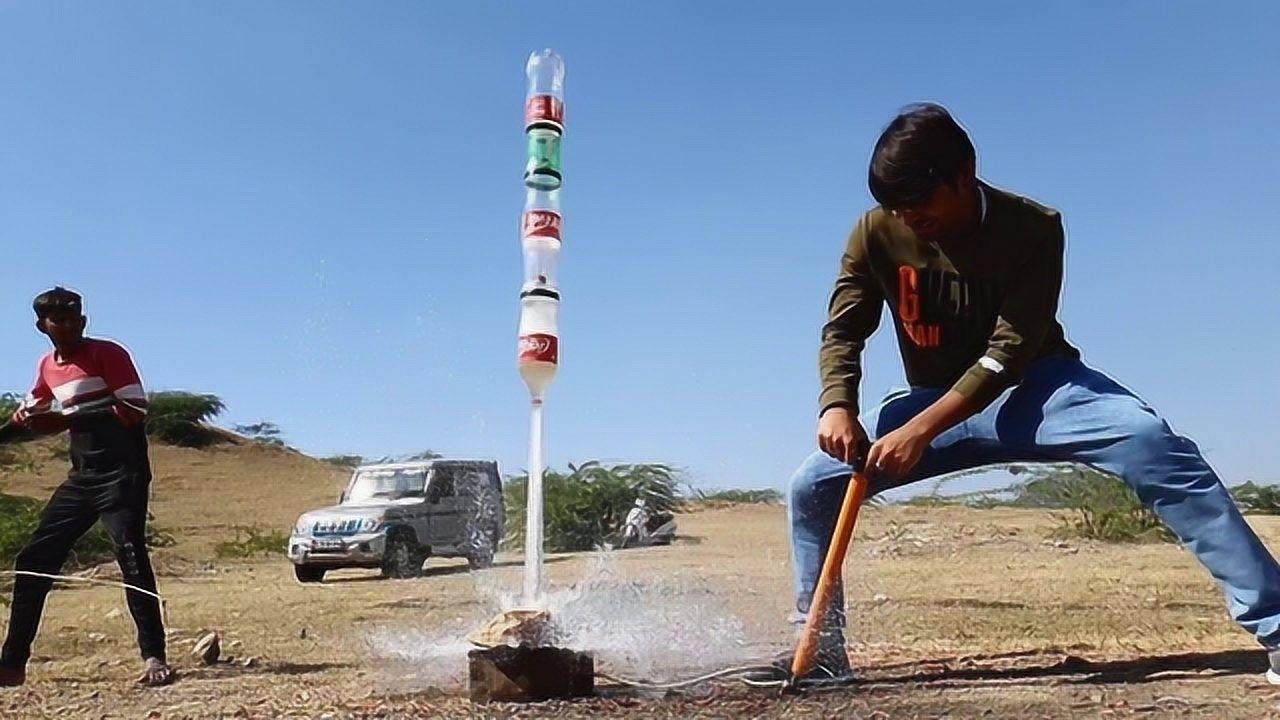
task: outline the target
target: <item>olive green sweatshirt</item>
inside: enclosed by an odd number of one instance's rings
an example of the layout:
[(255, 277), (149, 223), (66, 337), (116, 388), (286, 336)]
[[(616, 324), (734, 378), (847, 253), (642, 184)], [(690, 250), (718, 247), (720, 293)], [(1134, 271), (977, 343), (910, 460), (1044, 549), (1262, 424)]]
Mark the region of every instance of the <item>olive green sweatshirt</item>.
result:
[(890, 305), (907, 380), (913, 387), (950, 388), (973, 400), (978, 408), (984, 408), (1006, 388), (1019, 382), (1025, 369), (1036, 359), (1052, 355), (1080, 356), (1066, 340), (1056, 315), (1063, 274), (1064, 234), (1060, 213), (1030, 200), (979, 183), (983, 206), (981, 225), (976, 236), (942, 245), (921, 240), (903, 223), (879, 206), (862, 216), (849, 237), (830, 302), (828, 322), (823, 326), (820, 364), (822, 383), (820, 410), (839, 405), (858, 412), (862, 349), (880, 322), (884, 301)]

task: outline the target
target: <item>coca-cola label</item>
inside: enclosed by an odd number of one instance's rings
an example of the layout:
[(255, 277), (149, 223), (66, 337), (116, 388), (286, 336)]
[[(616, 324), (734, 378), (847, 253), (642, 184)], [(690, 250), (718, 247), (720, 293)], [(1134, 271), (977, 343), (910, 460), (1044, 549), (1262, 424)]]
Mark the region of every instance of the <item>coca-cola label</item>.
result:
[(558, 363), (558, 338), (554, 335), (539, 333), (533, 333), (519, 336), (518, 349), (518, 359), (519, 363), (545, 362), (554, 364)]
[(564, 119), (564, 113), (563, 102), (554, 96), (545, 94), (531, 97), (527, 100), (525, 111), (525, 123), (526, 127), (541, 123), (549, 123), (557, 127), (563, 127)]
[(557, 241), (561, 240), (561, 227), (562, 219), (559, 213), (548, 210), (532, 210), (524, 213), (522, 222), (521, 237), (544, 237), (553, 238)]

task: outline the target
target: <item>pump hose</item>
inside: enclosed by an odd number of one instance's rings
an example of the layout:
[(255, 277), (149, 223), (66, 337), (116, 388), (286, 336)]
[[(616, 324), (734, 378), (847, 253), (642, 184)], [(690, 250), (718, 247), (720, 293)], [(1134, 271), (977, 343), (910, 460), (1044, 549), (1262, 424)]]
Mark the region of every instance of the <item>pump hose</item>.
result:
[(167, 626), (167, 619), (165, 613), (165, 600), (156, 592), (126, 583), (117, 581), (101, 580), (94, 578), (52, 574), (21, 570), (13, 571), (0, 571), (0, 575), (15, 576), (24, 576), (55, 580), (75, 582), (105, 586), (115, 586), (141, 593), (155, 598), (159, 604), (162, 622)]
[[(642, 689), (663, 690), (683, 688), (718, 679), (737, 679), (748, 685), (755, 687), (781, 687), (785, 679), (783, 670), (775, 666), (757, 664), (729, 667), (718, 670), (696, 677), (665, 683), (658, 683), (632, 679), (613, 675), (605, 672), (597, 672), (596, 676), (601, 679), (619, 684)], [(745, 676), (751, 673), (770, 673), (777, 676), (778, 680), (756, 680)]]

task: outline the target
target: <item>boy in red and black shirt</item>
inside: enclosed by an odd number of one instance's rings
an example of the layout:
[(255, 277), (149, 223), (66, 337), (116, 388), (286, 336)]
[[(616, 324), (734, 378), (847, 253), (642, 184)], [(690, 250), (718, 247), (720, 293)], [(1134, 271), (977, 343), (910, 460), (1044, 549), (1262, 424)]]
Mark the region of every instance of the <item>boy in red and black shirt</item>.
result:
[[(112, 539), (125, 584), (153, 593), (157, 589), (144, 538), (151, 476), (144, 425), (148, 400), (128, 351), (114, 342), (84, 337), (86, 323), (80, 295), (60, 287), (40, 294), (33, 303), (38, 329), (50, 338), (55, 348), (40, 360), (35, 385), (8, 423), (0, 427), (0, 443), (69, 430), (71, 471), (43, 510), (40, 523), (18, 557), (8, 636), (0, 653), (0, 685), (21, 685), (25, 680), (25, 669), (52, 579), (39, 576), (58, 574), (75, 542), (99, 520)], [(139, 682), (151, 685), (167, 684), (174, 676), (166, 662), (165, 637), (158, 598), (129, 588), (126, 595), (146, 669)]]

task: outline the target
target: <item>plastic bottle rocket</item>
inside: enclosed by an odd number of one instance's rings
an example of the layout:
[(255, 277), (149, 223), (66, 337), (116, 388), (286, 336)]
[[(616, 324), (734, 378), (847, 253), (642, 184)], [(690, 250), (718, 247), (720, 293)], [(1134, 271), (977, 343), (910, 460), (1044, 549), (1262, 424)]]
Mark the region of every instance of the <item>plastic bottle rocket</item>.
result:
[(520, 226), (521, 244), (524, 257), (524, 282), (521, 294), (518, 361), (520, 373), (536, 403), (540, 402), (555, 376), (559, 357), (557, 317), (560, 298), (556, 274), (562, 239), (562, 219), (559, 188), (563, 179), (560, 163), (560, 148), (565, 126), (563, 92), (565, 71), (562, 59), (550, 49), (532, 52), (526, 64), (528, 87), (525, 104), (524, 120), (528, 151), (524, 177), (526, 196)]
[(560, 297), (557, 281), (557, 269), (562, 240), (562, 219), (559, 191), (563, 181), (561, 162), (561, 143), (564, 132), (564, 65), (559, 55), (548, 49), (531, 53), (525, 67), (528, 83), (524, 115), (527, 154), (524, 178), (526, 197), (520, 224), (521, 245), (524, 257), (524, 281), (520, 297), (517, 361), (519, 372), (530, 393), (532, 403), (528, 471), (523, 605), (533, 607), (540, 606), (542, 593), (543, 521), (543, 477), (545, 449), (543, 426), (543, 400), (557, 373), (560, 349), (558, 323)]

